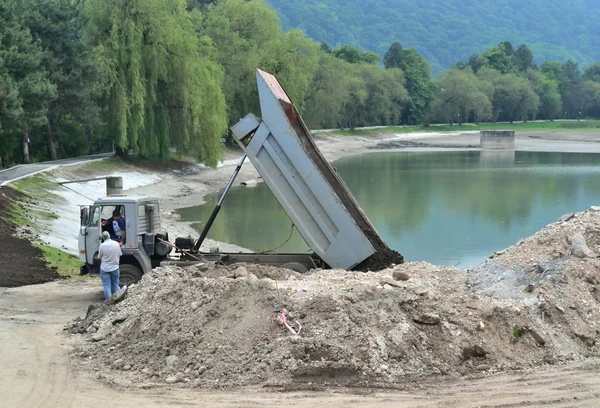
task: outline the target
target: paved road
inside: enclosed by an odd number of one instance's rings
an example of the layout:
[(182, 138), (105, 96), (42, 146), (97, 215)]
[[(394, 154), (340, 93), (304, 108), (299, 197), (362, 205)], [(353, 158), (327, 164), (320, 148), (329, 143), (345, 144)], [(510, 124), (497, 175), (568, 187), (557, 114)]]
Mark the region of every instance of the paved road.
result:
[(105, 153), (101, 154), (80, 157), (71, 159), (67, 159), (31, 164), (18, 165), (8, 169), (0, 171), (0, 187), (12, 181), (14, 181), (24, 177), (32, 175), (38, 172), (65, 165), (69, 165), (106, 158), (111, 157), (115, 154), (113, 153)]

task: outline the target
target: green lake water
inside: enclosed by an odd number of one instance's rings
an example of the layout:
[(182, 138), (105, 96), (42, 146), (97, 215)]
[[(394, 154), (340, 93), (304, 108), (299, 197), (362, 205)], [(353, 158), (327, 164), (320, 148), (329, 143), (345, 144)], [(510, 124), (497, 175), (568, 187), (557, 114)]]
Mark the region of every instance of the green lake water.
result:
[[(440, 151), (436, 152), (397, 152), (371, 153), (337, 160), (334, 165), (379, 233), (390, 247), (402, 253), (407, 261), (424, 260), (437, 265), (467, 267), (482, 261), (492, 253), (507, 247), (558, 219), (561, 215), (586, 209), (593, 205), (600, 205), (600, 155), (591, 154), (516, 152)], [(208, 237), (261, 252), (278, 247), (290, 237), (292, 223), (264, 184), (252, 188), (236, 187), (232, 189)], [(194, 227), (200, 232), (220, 196), (210, 196), (206, 205), (181, 210), (182, 221), (195, 221)], [(295, 228), (288, 242), (275, 252), (309, 252), (308, 247)]]

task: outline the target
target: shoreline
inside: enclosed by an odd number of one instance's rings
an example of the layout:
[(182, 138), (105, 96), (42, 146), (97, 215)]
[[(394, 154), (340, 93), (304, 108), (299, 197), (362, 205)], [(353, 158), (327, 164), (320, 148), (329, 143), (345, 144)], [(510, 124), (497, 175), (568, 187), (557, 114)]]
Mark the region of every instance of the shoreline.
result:
[[(331, 163), (339, 159), (362, 154), (389, 152), (397, 152), (468, 151), (479, 151), (479, 131), (451, 134), (385, 134), (374, 136), (336, 136), (318, 133), (314, 137), (317, 145), (326, 159)], [(207, 196), (223, 190), (236, 164), (230, 164), (241, 156), (231, 151), (226, 153), (224, 160), (227, 164), (215, 169), (199, 169), (191, 174), (178, 177), (170, 177), (168, 185), (162, 180), (157, 183), (130, 190), (134, 194), (146, 194), (156, 196), (156, 186), (160, 187), (161, 193), (157, 195), (161, 202), (163, 210), (173, 212), (181, 209), (205, 204)], [(539, 152), (586, 153), (600, 153), (600, 131), (593, 132), (596, 139), (588, 132), (583, 134), (572, 131), (551, 132), (545, 131), (528, 131), (516, 134), (516, 151)], [(250, 162), (246, 161), (237, 178), (234, 186), (240, 186), (241, 182), (252, 180), (260, 182), (259, 175)], [(418, 141), (419, 146), (409, 146), (385, 147), (385, 143)]]
[[(161, 180), (157, 183), (130, 190), (131, 194), (145, 194), (158, 197), (161, 205), (163, 228), (173, 235), (197, 237), (200, 233), (191, 226), (196, 222), (181, 221), (177, 213), (179, 209), (203, 205), (209, 195), (218, 194), (224, 189), (240, 156), (237, 152), (228, 151), (223, 159), (226, 164), (214, 170), (196, 166), (194, 171), (189, 174)], [(317, 145), (326, 159), (331, 163), (343, 158), (364, 154), (388, 152), (477, 151), (481, 151), (478, 131), (452, 133), (444, 132), (433, 132), (406, 134), (384, 134), (373, 136), (340, 136), (318, 133), (314, 137)], [(515, 151), (538, 152), (587, 153), (600, 153), (600, 131), (580, 133), (573, 131), (550, 132), (546, 131), (528, 131), (517, 133)], [(238, 188), (242, 183), (252, 180), (260, 182), (259, 175), (250, 162), (246, 161), (233, 185)], [(227, 243), (207, 239), (202, 248), (216, 247), (225, 252), (252, 252), (246, 249)], [(419, 146), (408, 146), (386, 147), (391, 143), (419, 143)]]

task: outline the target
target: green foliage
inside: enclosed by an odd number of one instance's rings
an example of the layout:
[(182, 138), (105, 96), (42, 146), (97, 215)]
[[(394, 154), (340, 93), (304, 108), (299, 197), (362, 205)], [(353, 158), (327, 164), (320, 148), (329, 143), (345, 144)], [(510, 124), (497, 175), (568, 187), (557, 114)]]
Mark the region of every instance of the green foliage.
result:
[(213, 50), (208, 41), (197, 36), (194, 25), (194, 15), (186, 11), (187, 3), (183, 0), (141, 0), (133, 2), (126, 0), (107, 2), (103, 0), (90, 0), (87, 4), (87, 14), (89, 18), (89, 35), (97, 51), (106, 83), (106, 117), (109, 134), (114, 134), (118, 146), (123, 150), (132, 149), (144, 156), (167, 159), (172, 144), (179, 149), (188, 151), (200, 160), (212, 166), (216, 165), (221, 149), (220, 139), (227, 129), (225, 103), (221, 88), (223, 75), (221, 70), (212, 59)]
[(223, 88), (229, 112), (229, 123), (233, 124), (250, 112), (259, 113), (259, 108), (255, 74), (256, 67), (275, 74), (300, 109), (318, 65), (317, 44), (307, 39), (298, 31), (283, 33), (277, 14), (263, 1), (225, 0), (207, 9), (206, 20), (201, 33), (211, 38), (216, 48), (217, 61), (225, 69), (225, 78)]
[(376, 64), (380, 62), (381, 56), (373, 52), (364, 52), (357, 48), (345, 44), (338, 48), (332, 51), (333, 55), (347, 62), (354, 64), (359, 64), (363, 63), (368, 64)]
[(428, 111), (433, 100), (436, 88), (431, 76), (431, 68), (427, 61), (413, 49), (403, 49), (399, 42), (394, 42), (390, 47), (384, 57), (384, 64), (386, 69), (395, 68), (400, 69), (404, 74), (406, 81), (406, 87), (408, 94), (408, 100), (402, 110), (402, 123), (407, 124), (421, 123), (424, 119)]
[(513, 327), (512, 336), (512, 341), (515, 342), (519, 341), (521, 339), (522, 335), (522, 327), (518, 325), (514, 325)]
[(435, 118), (440, 121), (463, 124), (462, 122), (471, 120), (476, 123), (483, 120), (489, 120), (492, 116), (492, 106), (489, 95), (490, 92), (488, 84), (473, 74), (471, 70), (465, 70), (451, 69), (442, 73), (438, 86), (438, 91), (432, 112)]
[(537, 57), (537, 61), (554, 60), (561, 62), (572, 59), (582, 64), (590, 64), (600, 59), (600, 26), (596, 23), (600, 18), (600, 5), (596, 2), (588, 0), (563, 1), (559, 0), (506, 1), (502, 2), (467, 0), (438, 0), (434, 2), (420, 2), (401, 0), (342, 1), (338, 0), (269, 0), (270, 4), (277, 10), (286, 28), (298, 28), (317, 41), (323, 41), (335, 47), (345, 44), (376, 52), (383, 55), (391, 43), (397, 41), (415, 49), (430, 62), (435, 73), (450, 67), (458, 60), (464, 60), (474, 53), (479, 53), (502, 40), (509, 39), (514, 44), (527, 44)]

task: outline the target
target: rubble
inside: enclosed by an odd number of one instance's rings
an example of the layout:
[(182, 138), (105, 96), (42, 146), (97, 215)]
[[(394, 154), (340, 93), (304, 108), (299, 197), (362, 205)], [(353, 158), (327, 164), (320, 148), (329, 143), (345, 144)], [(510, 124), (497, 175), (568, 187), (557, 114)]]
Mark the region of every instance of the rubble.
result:
[[(388, 387), (415, 377), (479, 375), (600, 356), (600, 260), (595, 257), (579, 258), (571, 253), (572, 238), (580, 234), (594, 254), (600, 249), (600, 211), (588, 211), (551, 225), (471, 270), (438, 267), (422, 262), (407, 263), (377, 272), (350, 272), (338, 270), (315, 270), (301, 276), (289, 270), (253, 265), (244, 266), (245, 272), (207, 263), (201, 275), (173, 266), (158, 268), (122, 294), (118, 302), (110, 301), (89, 309), (87, 316), (69, 326), (77, 338), (76, 353), (83, 369), (101, 372), (103, 380), (184, 387), (229, 387), (249, 385), (285, 386), (304, 384)], [(105, 358), (108, 349), (113, 360)]]

